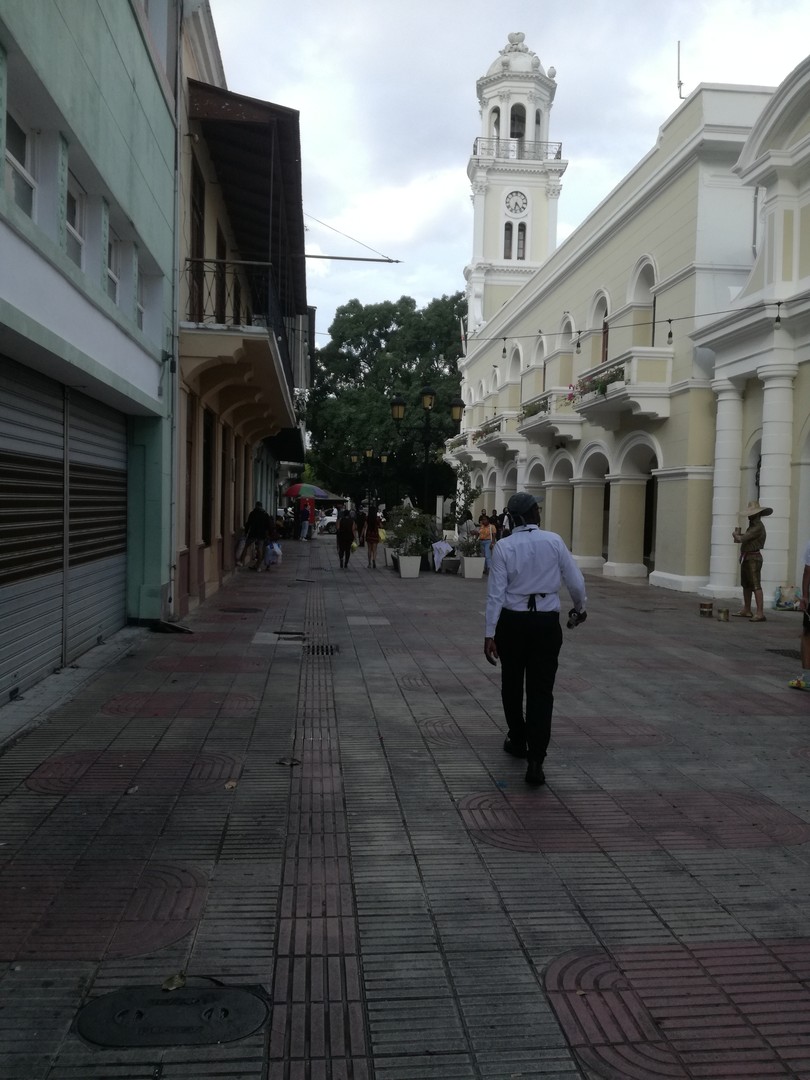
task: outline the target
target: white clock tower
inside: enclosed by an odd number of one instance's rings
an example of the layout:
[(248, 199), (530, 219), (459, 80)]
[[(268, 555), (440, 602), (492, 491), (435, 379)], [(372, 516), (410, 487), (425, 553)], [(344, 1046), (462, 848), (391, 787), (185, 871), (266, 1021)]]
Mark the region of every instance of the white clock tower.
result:
[(556, 90), (554, 67), (545, 72), (537, 55), (524, 44), (524, 33), (509, 33), (507, 45), (476, 85), (481, 113), (481, 134), (476, 140), (468, 166), (474, 209), (474, 234), (472, 259), (466, 270), (469, 331), (482, 326), (524, 284), (556, 247), (557, 205), (567, 161), (562, 160), (562, 143), (549, 142), (549, 117)]

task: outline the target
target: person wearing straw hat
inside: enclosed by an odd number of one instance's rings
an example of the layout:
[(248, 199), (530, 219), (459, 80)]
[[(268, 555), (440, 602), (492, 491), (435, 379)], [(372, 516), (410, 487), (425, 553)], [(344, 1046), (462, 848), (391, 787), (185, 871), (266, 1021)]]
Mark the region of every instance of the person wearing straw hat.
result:
[[(735, 528), (732, 535), (734, 542), (740, 545), (741, 584), (743, 591), (743, 608), (738, 612), (734, 613), (735, 617), (747, 618), (754, 622), (766, 622), (763, 606), (763, 593), (761, 585), (762, 552), (766, 539), (766, 532), (762, 519), (774, 513), (772, 508), (761, 506), (758, 500), (748, 502), (747, 509), (740, 515), (748, 518), (748, 527), (744, 533), (739, 526)], [(756, 603), (756, 615), (751, 610), (752, 596)]]

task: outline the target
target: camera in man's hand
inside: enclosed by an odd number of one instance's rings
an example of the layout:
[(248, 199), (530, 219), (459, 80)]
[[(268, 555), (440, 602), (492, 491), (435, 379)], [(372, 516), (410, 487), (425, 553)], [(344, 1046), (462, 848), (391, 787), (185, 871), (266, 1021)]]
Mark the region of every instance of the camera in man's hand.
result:
[(573, 607), (568, 613), (567, 628), (572, 629), (584, 622), (587, 617), (587, 611), (579, 611)]

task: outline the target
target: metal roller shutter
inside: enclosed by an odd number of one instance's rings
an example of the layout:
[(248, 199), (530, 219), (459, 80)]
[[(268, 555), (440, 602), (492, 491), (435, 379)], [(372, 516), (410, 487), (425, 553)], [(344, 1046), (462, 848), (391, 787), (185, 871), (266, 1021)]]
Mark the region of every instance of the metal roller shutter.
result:
[(71, 392), (68, 408), (69, 512), (69, 565), (67, 582), (66, 631), (65, 655), (68, 663), (126, 623), (126, 551), (127, 529), (126, 422), (122, 415), (82, 395)]
[(76, 657), (103, 637), (125, 624), (126, 524), (126, 422), (123, 416), (75, 392), (68, 400), (61, 385), (0, 355), (0, 621), (0, 702), (27, 688)]
[(0, 700), (5, 700), (12, 691), (25, 689), (62, 664), (63, 627), (64, 404), (61, 386), (0, 356), (0, 612)]

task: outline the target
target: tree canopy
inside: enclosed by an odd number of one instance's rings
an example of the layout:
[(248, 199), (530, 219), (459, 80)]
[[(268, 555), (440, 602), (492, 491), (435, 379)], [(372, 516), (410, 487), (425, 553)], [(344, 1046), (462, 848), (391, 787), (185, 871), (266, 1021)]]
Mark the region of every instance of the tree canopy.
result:
[[(355, 298), (339, 308), (329, 329), (330, 342), (316, 353), (314, 378), (306, 409), (310, 446), (308, 459), (313, 471), (330, 490), (362, 493), (374, 488), (387, 503), (408, 494), (421, 504), (424, 490), (424, 451), (428, 441), (430, 500), (436, 494), (451, 494), (454, 489), (453, 471), (436, 460), (436, 450), (458, 430), (451, 418), (450, 402), (459, 395), (460, 318), (467, 312), (462, 292), (432, 300), (422, 309), (409, 297), (364, 306)], [(406, 401), (406, 413), (398, 430), (391, 417), (390, 399), (398, 394)], [(436, 391), (435, 405), (427, 424), (419, 396), (424, 385)], [(351, 465), (352, 450), (365, 458), (359, 467)], [(390, 455), (386, 466), (378, 461), (381, 452)], [(374, 458), (364, 457), (367, 450), (373, 450)]]

